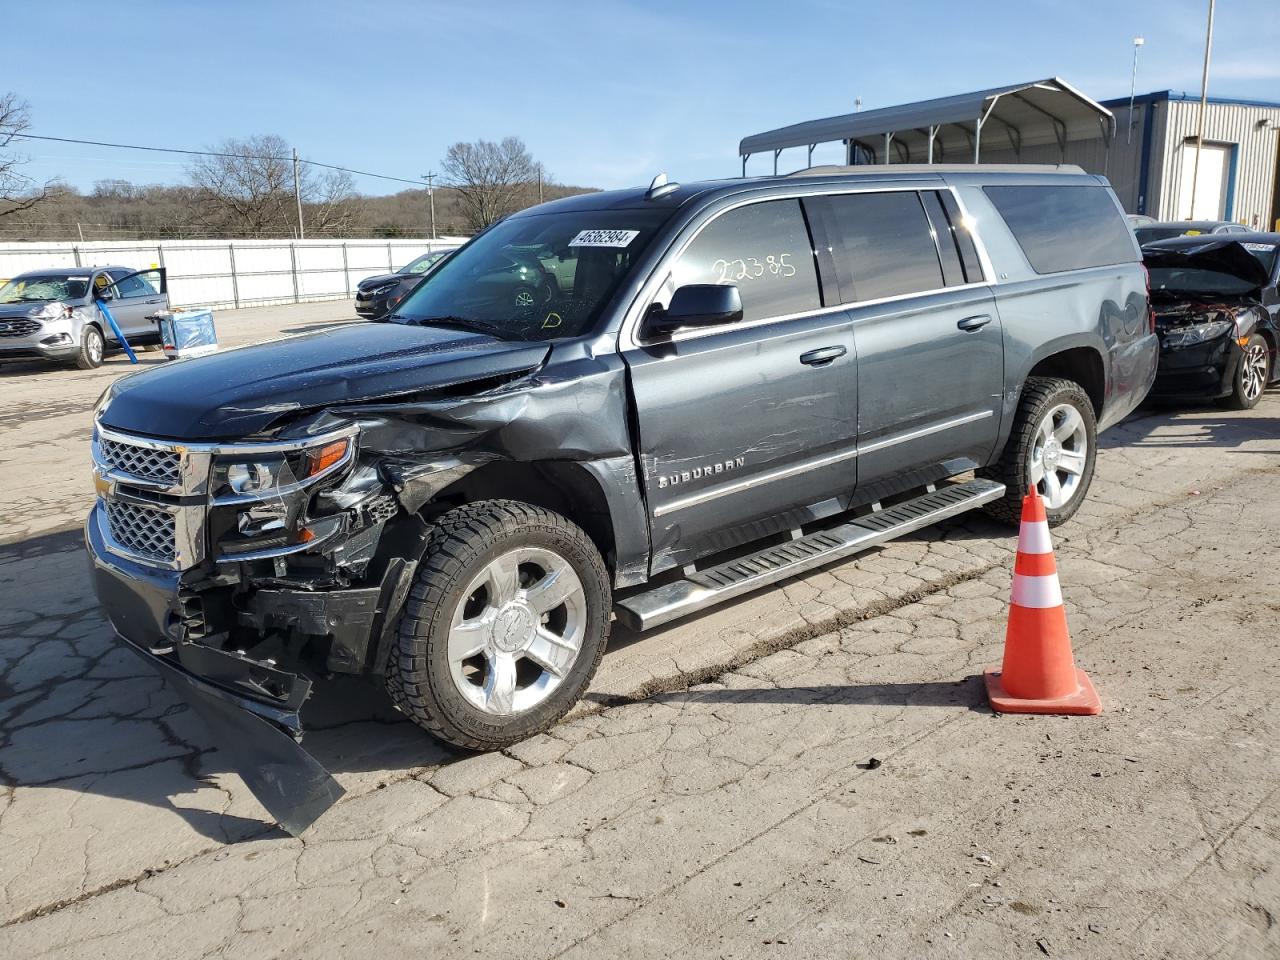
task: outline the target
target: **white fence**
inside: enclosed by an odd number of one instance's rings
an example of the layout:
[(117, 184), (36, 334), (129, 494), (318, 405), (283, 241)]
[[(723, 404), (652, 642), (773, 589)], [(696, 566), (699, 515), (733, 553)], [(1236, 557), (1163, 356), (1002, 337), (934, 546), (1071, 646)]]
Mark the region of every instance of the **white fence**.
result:
[(116, 264), (141, 269), (165, 266), (171, 303), (176, 306), (203, 306), (229, 308), (352, 297), (361, 278), (391, 272), (430, 250), (457, 247), (465, 238), (450, 237), (433, 240), (227, 240), (182, 240), (25, 243), (0, 241), (0, 279), (31, 270)]

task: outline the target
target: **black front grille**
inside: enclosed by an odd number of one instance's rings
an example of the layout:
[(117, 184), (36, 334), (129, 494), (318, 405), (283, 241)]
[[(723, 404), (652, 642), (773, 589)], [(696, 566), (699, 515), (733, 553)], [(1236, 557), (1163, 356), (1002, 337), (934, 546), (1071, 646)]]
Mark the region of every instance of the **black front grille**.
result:
[(174, 515), (163, 511), (123, 501), (106, 501), (108, 523), (112, 539), (121, 546), (137, 555), (156, 561), (173, 562), (176, 554), (176, 528)]
[(114, 468), (122, 472), (142, 479), (173, 486), (179, 482), (180, 476), (179, 454), (172, 450), (161, 450), (102, 437), (99, 442), (102, 458)]
[(21, 318), (16, 320), (0, 320), (0, 337), (11, 338), (29, 336), (41, 328), (41, 323), (33, 319), (27, 318)]

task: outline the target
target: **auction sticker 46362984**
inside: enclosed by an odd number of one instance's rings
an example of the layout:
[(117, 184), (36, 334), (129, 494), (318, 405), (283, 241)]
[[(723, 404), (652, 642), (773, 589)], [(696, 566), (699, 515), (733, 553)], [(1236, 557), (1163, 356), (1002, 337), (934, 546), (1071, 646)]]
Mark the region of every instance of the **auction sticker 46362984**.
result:
[(640, 232), (636, 230), (621, 230), (595, 229), (580, 231), (569, 244), (570, 247), (604, 247), (623, 248), (629, 245)]

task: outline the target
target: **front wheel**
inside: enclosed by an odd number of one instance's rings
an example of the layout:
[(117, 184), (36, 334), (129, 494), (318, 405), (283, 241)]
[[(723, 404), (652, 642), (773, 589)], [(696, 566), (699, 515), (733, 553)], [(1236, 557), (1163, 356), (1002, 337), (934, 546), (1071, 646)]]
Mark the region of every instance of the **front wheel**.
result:
[(1270, 354), (1267, 342), (1261, 335), (1255, 333), (1249, 337), (1245, 345), (1233, 379), (1232, 390), (1221, 402), (1226, 407), (1238, 410), (1249, 410), (1256, 406), (1260, 400), (1270, 378)]
[(1006, 483), (1007, 491), (1003, 498), (986, 505), (987, 512), (1003, 522), (1018, 524), (1021, 514), (1021, 500), (1031, 485), (1035, 485), (1044, 501), (1049, 525), (1056, 526), (1071, 518), (1083, 502), (1094, 472), (1097, 440), (1096, 422), (1092, 402), (1079, 384), (1065, 379), (1031, 376), (1024, 386), (1008, 443), (1000, 460), (982, 472), (984, 476)]
[(521, 502), (494, 500), (464, 506), (441, 516), (436, 523), (406, 607), (387, 680), (392, 699), (415, 723), (451, 744), (474, 750), (499, 750), (549, 728), (576, 703), (595, 673), (607, 641), (611, 600), (608, 574), (596, 546), (582, 530), (559, 514)]
[(97, 368), (102, 365), (105, 351), (105, 342), (101, 331), (95, 326), (87, 323), (82, 330), (79, 352), (75, 356), (74, 364), (80, 369), (84, 370)]

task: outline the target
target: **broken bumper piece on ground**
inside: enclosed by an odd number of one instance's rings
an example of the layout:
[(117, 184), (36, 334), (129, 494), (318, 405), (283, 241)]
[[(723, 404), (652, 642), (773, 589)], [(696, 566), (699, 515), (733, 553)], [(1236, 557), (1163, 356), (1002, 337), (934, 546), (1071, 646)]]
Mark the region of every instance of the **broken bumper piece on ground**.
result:
[(298, 836), (343, 795), (343, 789), (329, 773), (298, 744), (303, 732), (299, 712), (310, 691), (311, 681), (237, 654), (189, 642), (173, 642), (164, 631), (171, 598), (176, 594), (178, 574), (138, 566), (104, 551), (95, 524), (89, 523), (86, 532), (98, 593), (119, 639), (156, 668), (204, 721), (216, 742), (260, 802), (285, 831)]

